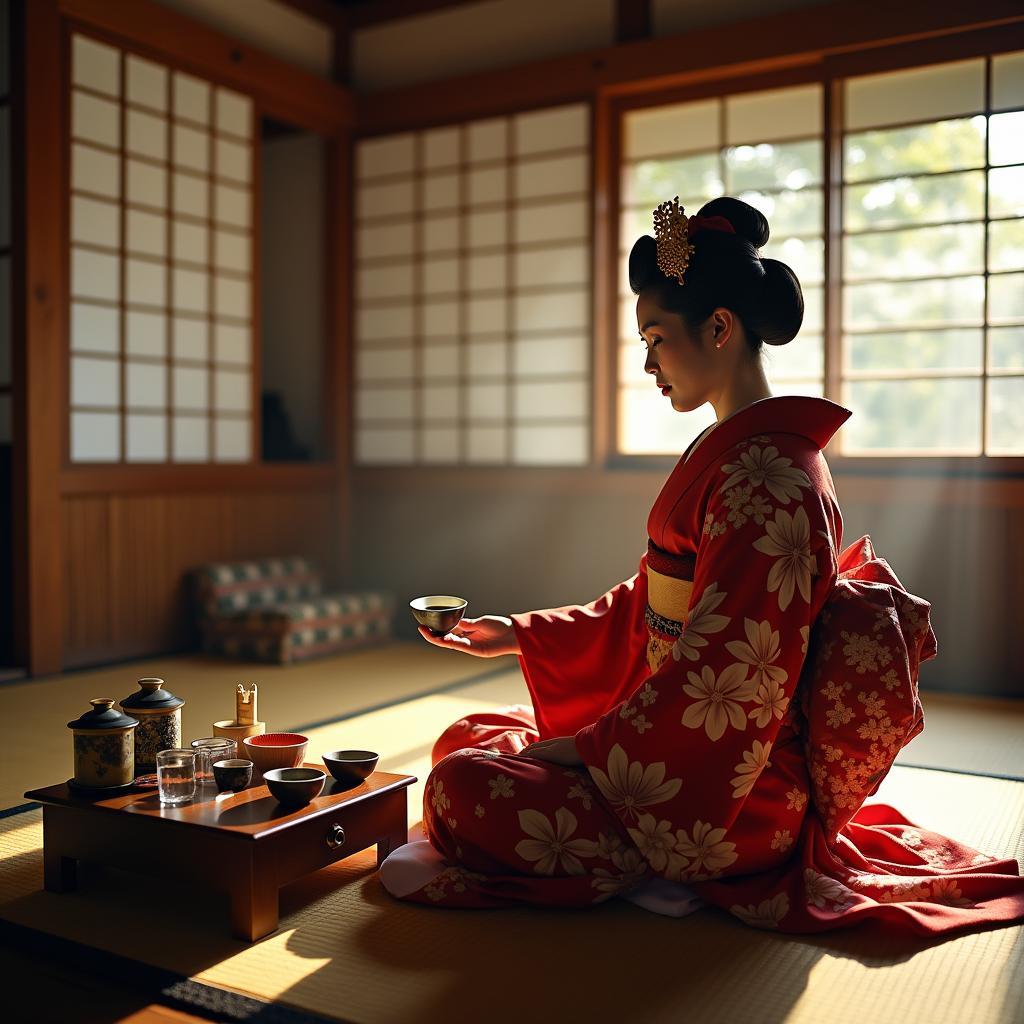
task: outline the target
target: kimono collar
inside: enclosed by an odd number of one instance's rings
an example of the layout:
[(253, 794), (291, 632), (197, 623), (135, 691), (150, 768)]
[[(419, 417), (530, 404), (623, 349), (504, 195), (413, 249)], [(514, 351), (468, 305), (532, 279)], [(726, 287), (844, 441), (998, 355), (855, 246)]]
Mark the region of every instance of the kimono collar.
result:
[(851, 410), (823, 398), (799, 396), (781, 396), (761, 400), (741, 410), (721, 423), (702, 442), (687, 462), (680, 459), (676, 469), (683, 474), (681, 482), (684, 487), (701, 476), (712, 463), (741, 441), (756, 435), (782, 433), (799, 435), (807, 439), (820, 450), (825, 447), (839, 428), (852, 414)]

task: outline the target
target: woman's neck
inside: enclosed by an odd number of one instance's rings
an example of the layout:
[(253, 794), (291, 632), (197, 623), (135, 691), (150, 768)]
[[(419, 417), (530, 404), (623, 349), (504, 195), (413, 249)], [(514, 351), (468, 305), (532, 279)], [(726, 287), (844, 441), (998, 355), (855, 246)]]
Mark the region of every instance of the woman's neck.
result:
[(736, 371), (727, 385), (717, 398), (713, 397), (711, 403), (715, 410), (717, 420), (719, 424), (744, 408), (764, 399), (773, 397), (761, 360), (757, 358), (748, 362), (744, 361), (737, 365)]

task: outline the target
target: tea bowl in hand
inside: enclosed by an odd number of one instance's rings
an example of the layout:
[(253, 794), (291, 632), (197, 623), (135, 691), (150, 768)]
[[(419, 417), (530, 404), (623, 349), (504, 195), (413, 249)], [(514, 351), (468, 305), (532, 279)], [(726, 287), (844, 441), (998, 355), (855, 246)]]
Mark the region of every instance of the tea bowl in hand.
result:
[(253, 770), (253, 761), (245, 759), (226, 759), (213, 763), (213, 773), (217, 789), (221, 792), (228, 790), (238, 792), (246, 788), (251, 781)]
[(264, 780), (271, 794), (283, 804), (298, 806), (307, 804), (321, 793), (326, 781), (326, 773), (318, 769), (306, 767), (287, 767), (267, 770), (264, 774)]
[(305, 755), (308, 739), (305, 735), (293, 733), (274, 732), (243, 738), (243, 745), (246, 755), (253, 763), (255, 773), (263, 775), (269, 770), (279, 768), (291, 768), (301, 764)]
[(379, 761), (379, 754), (365, 750), (338, 750), (322, 754), (322, 759), (333, 777), (347, 787), (354, 787), (364, 781), (373, 771)]
[(443, 636), (451, 631), (462, 619), (467, 605), (467, 600), (451, 595), (432, 595), (417, 598), (409, 602), (412, 613), (417, 622), (425, 627), (436, 636)]

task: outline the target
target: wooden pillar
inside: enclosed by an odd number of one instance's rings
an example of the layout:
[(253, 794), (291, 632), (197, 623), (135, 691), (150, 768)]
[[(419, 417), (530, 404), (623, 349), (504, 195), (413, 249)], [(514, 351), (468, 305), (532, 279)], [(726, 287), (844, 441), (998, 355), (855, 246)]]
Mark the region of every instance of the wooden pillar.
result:
[(338, 585), (349, 586), (352, 570), (351, 552), (352, 508), (351, 467), (352, 411), (354, 388), (354, 369), (352, 349), (352, 250), (353, 246), (352, 209), (352, 128), (346, 125), (327, 141), (327, 233), (325, 281), (328, 295), (325, 321), (326, 361), (325, 426), (330, 459), (334, 467), (335, 524), (332, 547), (333, 574)]
[[(328, 350), (327, 393), (325, 406), (330, 457), (336, 470), (334, 484), (336, 528), (333, 539), (333, 570), (338, 586), (350, 586), (352, 578), (352, 488), (351, 484), (352, 416), (355, 387), (355, 372), (352, 339), (353, 317), (354, 232), (353, 225), (353, 118), (329, 139), (328, 156), (326, 278), (329, 300), (325, 321)], [(346, 10), (337, 10), (331, 22), (333, 34), (332, 77), (335, 83), (347, 88), (351, 78), (351, 29)]]
[(62, 141), (65, 124), (61, 23), (56, 0), (32, 0), (15, 5), (21, 57), (17, 67), (14, 144), (14, 280), (13, 284), (14, 458), (13, 518), (15, 547), (16, 657), (34, 676), (59, 671), (63, 664), (63, 623), (60, 486), (67, 404), (64, 376), (67, 313), (66, 246), (64, 219), (66, 187)]

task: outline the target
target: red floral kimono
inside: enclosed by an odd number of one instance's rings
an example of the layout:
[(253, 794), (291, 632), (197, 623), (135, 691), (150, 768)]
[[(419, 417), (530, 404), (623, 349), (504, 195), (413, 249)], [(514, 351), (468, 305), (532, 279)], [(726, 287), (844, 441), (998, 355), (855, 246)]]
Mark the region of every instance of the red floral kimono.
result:
[[(808, 933), (879, 918), (894, 930), (931, 935), (1024, 918), (1024, 884), (1014, 860), (999, 860), (911, 823), (889, 806), (863, 802), (880, 784), (897, 753), (924, 725), (916, 689), (919, 664), (936, 653), (926, 602), (907, 593), (866, 537), (843, 551), (841, 517), (822, 449), (851, 413), (822, 398), (780, 397), (756, 402), (722, 423), (676, 465), (648, 516), (648, 546), (636, 574), (589, 604), (513, 615), (533, 707), (462, 718), (439, 738), (425, 793), (424, 829), (445, 865), (428, 883), (402, 897), (430, 904), (481, 907), (521, 902), (562, 906), (590, 905), (658, 878), (690, 886), (700, 897), (756, 927)], [(574, 736), (585, 768), (569, 769), (517, 754), (527, 743), (554, 736)]]

